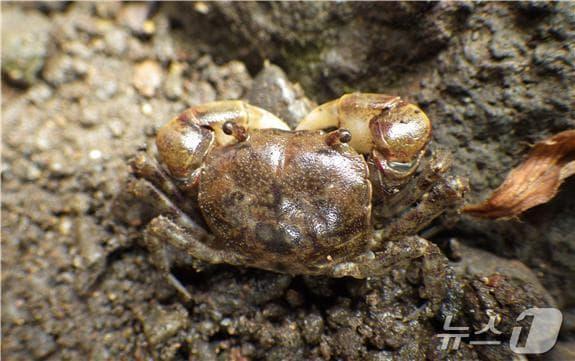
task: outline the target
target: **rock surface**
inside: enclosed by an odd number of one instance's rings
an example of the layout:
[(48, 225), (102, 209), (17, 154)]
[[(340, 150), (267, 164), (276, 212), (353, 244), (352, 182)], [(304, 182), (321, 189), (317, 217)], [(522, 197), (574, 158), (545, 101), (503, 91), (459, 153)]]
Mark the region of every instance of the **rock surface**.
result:
[[(470, 202), (485, 197), (528, 150), (528, 144), (575, 125), (574, 108), (575, 48), (575, 5), (571, 3), (241, 3), (131, 4), (99, 3), (2, 4), (3, 29), (2, 138), (2, 358), (13, 360), (109, 359), (220, 360), (424, 359), (507, 360), (513, 357), (508, 349), (472, 347), (464, 341), (458, 351), (438, 352), (441, 322), (433, 318), (404, 319), (421, 304), (416, 269), (395, 269), (389, 276), (375, 280), (307, 278), (225, 266), (207, 266), (202, 272), (176, 267), (175, 275), (192, 289), (193, 302), (185, 305), (151, 265), (141, 242), (141, 205), (123, 203), (124, 222), (115, 216), (128, 169), (127, 160), (140, 148), (152, 145), (155, 129), (190, 105), (218, 99), (248, 98), (294, 122), (312, 104), (355, 90), (401, 94), (420, 104), (434, 122), (434, 146), (451, 149), (456, 159), (455, 171), (471, 178)], [(571, 179), (551, 203), (531, 210), (519, 221), (494, 223), (467, 218), (433, 238), (440, 244), (451, 236), (480, 250), (459, 253), (466, 267), (459, 275), (469, 307), (458, 317), (475, 331), (484, 324), (488, 306), (496, 304), (499, 312), (510, 316), (502, 323), (507, 338), (513, 317), (529, 305), (547, 305), (553, 302), (532, 280), (536, 276), (565, 314), (561, 345), (545, 358), (559, 360), (573, 354), (575, 287), (575, 183)], [(148, 61), (163, 75), (144, 88), (133, 87), (133, 75), (138, 64)], [(494, 268), (485, 267), (486, 251), (525, 263), (498, 261)], [(33, 36), (31, 45), (15, 47), (11, 39)], [(277, 91), (280, 101), (270, 101), (260, 94)], [(515, 277), (512, 270), (531, 274), (528, 278)], [(263, 66), (266, 59), (281, 68)]]

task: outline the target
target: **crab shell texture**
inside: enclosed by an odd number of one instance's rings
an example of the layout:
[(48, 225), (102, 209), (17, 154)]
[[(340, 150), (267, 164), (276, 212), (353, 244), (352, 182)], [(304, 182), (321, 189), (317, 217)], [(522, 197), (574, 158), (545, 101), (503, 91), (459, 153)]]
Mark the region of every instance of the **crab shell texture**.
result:
[(312, 268), (338, 260), (345, 261), (365, 251), (372, 236), (371, 219), (371, 184), (368, 178), (368, 169), (363, 156), (345, 143), (326, 144), (326, 134), (320, 131), (289, 131), (274, 129), (250, 130), (248, 139), (238, 143), (214, 148), (207, 156), (200, 176), (198, 200), (203, 215), (207, 224), (216, 237), (214, 247), (241, 254), (252, 265), (267, 269), (298, 271), (293, 267)]

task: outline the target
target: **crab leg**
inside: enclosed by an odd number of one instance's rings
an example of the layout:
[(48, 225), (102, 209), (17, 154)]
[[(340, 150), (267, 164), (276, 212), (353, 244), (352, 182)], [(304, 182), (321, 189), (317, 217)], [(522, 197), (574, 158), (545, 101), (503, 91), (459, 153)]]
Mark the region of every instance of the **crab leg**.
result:
[(160, 215), (150, 221), (144, 232), (144, 243), (151, 256), (152, 263), (164, 276), (166, 280), (178, 290), (188, 300), (192, 297), (182, 284), (170, 273), (170, 258), (166, 242), (172, 247), (199, 260), (211, 263), (219, 263), (240, 264), (236, 255), (223, 251), (215, 250), (207, 245), (214, 238), (205, 229), (194, 221), (191, 217), (184, 213), (167, 197), (145, 179), (138, 179), (129, 184), (129, 191), (143, 199), (150, 199), (156, 210)]
[(446, 178), (445, 182), (441, 182), (434, 186), (430, 191), (416, 207), (408, 211), (381, 230), (375, 231), (375, 238), (376, 248), (382, 247), (386, 241), (391, 241), (399, 239), (409, 235), (417, 234), (420, 231), (445, 211), (458, 205), (468, 187), (467, 183), (460, 178)]
[[(421, 260), (421, 281), (420, 296), (427, 301), (424, 305), (410, 315), (407, 319), (413, 319), (423, 315), (430, 317), (436, 314), (445, 299), (449, 294), (448, 289), (453, 288), (450, 292), (457, 292), (454, 282), (453, 273), (447, 266), (447, 260), (436, 245), (418, 236), (402, 237), (401, 242), (388, 242), (377, 252), (369, 252), (350, 262), (337, 264), (330, 270), (332, 276), (337, 277), (349, 276), (359, 278), (376, 277), (387, 274), (390, 270), (400, 267), (407, 267), (416, 260)], [(457, 302), (453, 300), (448, 300), (451, 304), (446, 307), (458, 307)]]
[(191, 295), (181, 283), (178, 279), (173, 276), (170, 271), (170, 263), (166, 246), (166, 242), (177, 250), (183, 252), (192, 256), (193, 258), (213, 264), (221, 263), (225, 263), (233, 265), (242, 265), (241, 260), (234, 254), (221, 250), (217, 250), (208, 246), (205, 242), (214, 236), (206, 234), (200, 234), (193, 229), (180, 226), (165, 216), (158, 216), (151, 221), (146, 228), (144, 235), (144, 239), (146, 246), (150, 253), (154, 264), (158, 269), (165, 276), (167, 281), (172, 285), (187, 299), (191, 299)]
[(174, 182), (151, 156), (144, 152), (139, 152), (134, 158), (130, 159), (131, 170), (135, 177), (146, 179), (165, 194), (170, 194), (174, 196), (177, 201), (183, 201), (183, 196), (178, 187)]
[(381, 220), (388, 219), (397, 214), (418, 201), (426, 193), (432, 188), (433, 184), (443, 181), (441, 179), (450, 168), (452, 163), (452, 158), (451, 154), (440, 150), (433, 153), (432, 157), (427, 162), (423, 164), (423, 168), (420, 174), (409, 182), (405, 187), (401, 188), (396, 187), (393, 183), (382, 178), (382, 173), (370, 171), (372, 183), (375, 189), (382, 190), (377, 196), (377, 201), (382, 205), (374, 210), (374, 216), (377, 221)]

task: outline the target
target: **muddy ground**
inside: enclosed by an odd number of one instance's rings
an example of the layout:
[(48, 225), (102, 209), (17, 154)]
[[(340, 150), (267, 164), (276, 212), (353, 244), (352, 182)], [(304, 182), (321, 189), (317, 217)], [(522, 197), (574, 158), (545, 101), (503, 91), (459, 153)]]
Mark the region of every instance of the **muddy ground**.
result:
[[(2, 2), (2, 358), (6, 360), (248, 360), (331, 360), (512, 360), (539, 359), (558, 360), (575, 359), (575, 181), (567, 181), (554, 201), (529, 211), (518, 220), (494, 222), (462, 217), (456, 226), (433, 237), (451, 258), (466, 305), (456, 318), (474, 332), (483, 328), (491, 311), (503, 316), (498, 325), (502, 346), (473, 346), (464, 340), (459, 350), (439, 351), (442, 322), (438, 317), (404, 320), (421, 302), (417, 272), (402, 268), (381, 279), (362, 280), (296, 277), (227, 266), (211, 266), (200, 272), (184, 267), (174, 271), (194, 296), (186, 304), (151, 265), (140, 238), (145, 221), (136, 205), (121, 197), (129, 171), (127, 160), (139, 149), (151, 146), (156, 128), (188, 106), (216, 99), (247, 99), (281, 115), (293, 125), (312, 105), (354, 90), (399, 94), (420, 104), (434, 122), (434, 146), (449, 149), (455, 155), (455, 172), (470, 179), (469, 203), (486, 197), (528, 150), (530, 144), (575, 125), (575, 5), (571, 3), (185, 3), (34, 3), (18, 4)], [(564, 321), (557, 347), (543, 356), (518, 356), (507, 347), (516, 316), (528, 307), (556, 305), (563, 311)]]

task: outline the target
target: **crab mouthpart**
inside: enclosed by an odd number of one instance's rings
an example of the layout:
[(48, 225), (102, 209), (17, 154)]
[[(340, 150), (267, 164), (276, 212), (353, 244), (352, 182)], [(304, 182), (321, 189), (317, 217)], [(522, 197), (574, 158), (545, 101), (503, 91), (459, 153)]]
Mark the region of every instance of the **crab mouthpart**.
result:
[(379, 151), (373, 149), (372, 154), (372, 158), (374, 162), (377, 167), (382, 173), (390, 175), (396, 178), (404, 178), (409, 176), (413, 174), (417, 168), (419, 158), (415, 158), (415, 159), (409, 162), (402, 162), (389, 160), (384, 157)]

